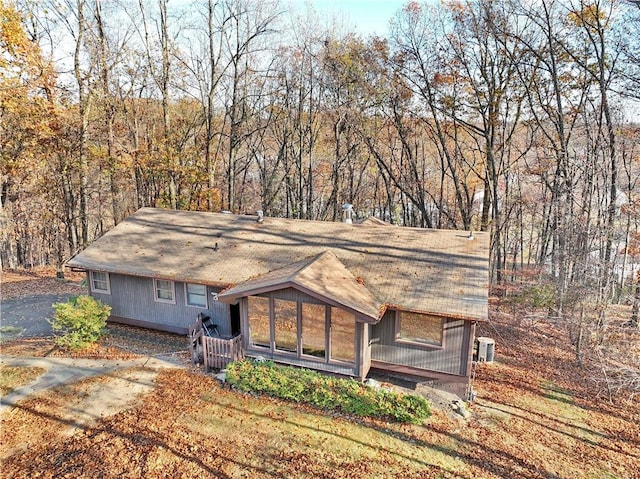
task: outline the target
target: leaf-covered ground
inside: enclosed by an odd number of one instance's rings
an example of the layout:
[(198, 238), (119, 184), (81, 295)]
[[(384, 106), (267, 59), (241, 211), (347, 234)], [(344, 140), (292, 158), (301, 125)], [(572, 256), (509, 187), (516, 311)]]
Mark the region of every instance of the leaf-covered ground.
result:
[(31, 270), (3, 270), (1, 274), (2, 279), (1, 296), (2, 299), (9, 299), (41, 294), (81, 294), (86, 293), (87, 288), (81, 285), (81, 281), (85, 278), (85, 274), (78, 272), (65, 272), (65, 279), (60, 279), (56, 278), (55, 268), (51, 267), (44, 267)]
[(16, 367), (0, 366), (0, 395), (4, 396), (19, 387), (28, 384), (44, 372), (43, 368), (31, 367)]
[(86, 404), (96, 381), (111, 381), (107, 376), (60, 388), (29, 399), (1, 417), (2, 443), (0, 447), (1, 477), (106, 477), (156, 477), (287, 478), (292, 477), (339, 478), (402, 477), (475, 479), (480, 478), (640, 479), (640, 414), (637, 405), (618, 397), (612, 404), (593, 394), (582, 370), (576, 367), (563, 333), (548, 325), (519, 328), (507, 314), (495, 314), (487, 334), (496, 337), (498, 362), (479, 366), (476, 380), (477, 400), (470, 406), (474, 416), (467, 423), (437, 411), (425, 425), (415, 426), (356, 420), (281, 401), (244, 395), (220, 387), (212, 377), (184, 369), (159, 371), (154, 388), (127, 409), (76, 429), (70, 441), (68, 411), (76, 405)]

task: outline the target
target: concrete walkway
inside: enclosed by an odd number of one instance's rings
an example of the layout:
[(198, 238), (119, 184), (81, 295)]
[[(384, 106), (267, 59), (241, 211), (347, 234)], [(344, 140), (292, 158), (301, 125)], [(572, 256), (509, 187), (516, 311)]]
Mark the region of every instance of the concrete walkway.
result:
[(0, 366), (21, 367), (36, 367), (46, 370), (43, 374), (30, 383), (14, 390), (0, 399), (0, 414), (16, 406), (18, 402), (29, 396), (44, 390), (66, 384), (72, 384), (90, 377), (108, 374), (118, 369), (128, 369), (138, 367), (150, 368), (155, 370), (165, 368), (180, 368), (180, 365), (152, 357), (145, 357), (128, 360), (81, 359), (63, 358), (19, 357), (0, 356)]

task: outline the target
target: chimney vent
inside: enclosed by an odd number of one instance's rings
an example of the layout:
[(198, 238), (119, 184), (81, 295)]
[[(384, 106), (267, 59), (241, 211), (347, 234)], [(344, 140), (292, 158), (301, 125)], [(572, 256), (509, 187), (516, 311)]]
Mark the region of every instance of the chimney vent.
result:
[(343, 216), (343, 223), (350, 224), (352, 224), (353, 206), (352, 204), (342, 204)]

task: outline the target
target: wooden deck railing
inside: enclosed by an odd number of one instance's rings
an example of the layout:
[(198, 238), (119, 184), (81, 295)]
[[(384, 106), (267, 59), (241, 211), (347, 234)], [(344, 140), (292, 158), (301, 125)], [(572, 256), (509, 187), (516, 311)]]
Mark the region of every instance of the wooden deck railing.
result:
[(207, 373), (210, 369), (222, 369), (232, 362), (238, 360), (244, 359), (244, 352), (241, 335), (228, 339), (213, 337), (206, 335), (202, 326), (202, 321), (200, 317), (189, 328), (189, 335), (192, 358), (194, 363), (203, 363)]
[(205, 370), (207, 372), (211, 369), (223, 369), (231, 362), (244, 359), (244, 351), (242, 345), (242, 339), (240, 335), (230, 339), (222, 339), (204, 335), (201, 337)]
[(201, 355), (202, 357), (202, 345), (201, 338), (203, 335), (202, 321), (200, 315), (195, 322), (189, 328), (189, 341), (192, 358), (193, 363), (196, 364), (202, 362)]

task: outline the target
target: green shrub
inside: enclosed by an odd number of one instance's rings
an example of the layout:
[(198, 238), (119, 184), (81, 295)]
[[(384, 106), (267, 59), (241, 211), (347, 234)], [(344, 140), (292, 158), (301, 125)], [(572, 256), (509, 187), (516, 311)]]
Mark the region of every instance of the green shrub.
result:
[(73, 349), (81, 349), (98, 340), (104, 333), (106, 326), (106, 321), (112, 308), (89, 296), (83, 295), (71, 297), (67, 303), (53, 303), (54, 317), (51, 323), (53, 331), (61, 333), (55, 340), (57, 345)]
[(260, 362), (245, 360), (232, 363), (228, 366), (227, 381), (241, 391), (258, 393), (291, 401), (309, 404), (325, 410), (336, 411), (366, 417), (378, 417), (401, 422), (420, 423), (430, 415), (429, 403), (422, 397), (400, 394), (385, 390), (376, 390), (352, 379), (341, 379), (304, 369), (277, 365), (270, 361)]

